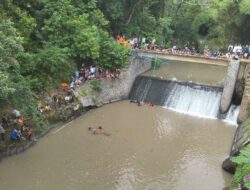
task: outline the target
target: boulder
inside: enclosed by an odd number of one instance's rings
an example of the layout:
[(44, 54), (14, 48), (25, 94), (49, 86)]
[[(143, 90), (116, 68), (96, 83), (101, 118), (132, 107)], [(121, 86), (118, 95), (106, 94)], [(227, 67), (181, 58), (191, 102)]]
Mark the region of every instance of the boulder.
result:
[(233, 163), (230, 159), (230, 157), (225, 160), (224, 161), (222, 165), (222, 168), (226, 171), (232, 174), (234, 174), (235, 173), (237, 164)]

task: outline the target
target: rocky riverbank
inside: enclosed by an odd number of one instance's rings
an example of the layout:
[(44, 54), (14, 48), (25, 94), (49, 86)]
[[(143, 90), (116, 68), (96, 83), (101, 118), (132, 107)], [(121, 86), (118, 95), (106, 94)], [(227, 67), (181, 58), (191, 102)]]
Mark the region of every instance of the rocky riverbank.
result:
[(147, 60), (139, 58), (130, 57), (128, 64), (125, 71), (121, 73), (120, 77), (117, 79), (108, 79), (108, 78), (100, 80), (100, 91), (94, 90), (92, 84), (91, 86), (91, 81), (88, 81), (83, 85), (77, 89), (76, 94), (77, 99), (76, 103), (64, 107), (51, 112), (47, 115), (47, 119), (49, 120), (51, 124), (33, 137), (31, 141), (24, 141), (19, 143), (11, 144), (7, 147), (4, 148), (4, 151), (0, 151), (0, 160), (7, 157), (18, 154), (23, 152), (37, 143), (37, 141), (48, 133), (53, 129), (59, 127), (68, 122), (85, 113), (91, 109), (98, 107), (104, 104), (110, 103), (128, 98), (131, 89), (134, 81), (137, 76), (147, 71), (151, 68), (151, 60)]

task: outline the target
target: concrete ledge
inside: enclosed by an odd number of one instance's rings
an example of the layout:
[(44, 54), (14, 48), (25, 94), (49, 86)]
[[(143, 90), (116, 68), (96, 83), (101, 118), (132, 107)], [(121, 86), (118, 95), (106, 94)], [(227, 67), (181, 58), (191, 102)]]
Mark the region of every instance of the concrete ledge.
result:
[(172, 54), (167, 52), (159, 51), (142, 50), (136, 49), (135, 52), (140, 53), (144, 53), (158, 56), (158, 58), (163, 58), (171, 60), (176, 60), (181, 61), (192, 62), (204, 64), (209, 64), (223, 66), (228, 66), (230, 59), (226, 58), (218, 58), (204, 57), (192, 55), (184, 55)]

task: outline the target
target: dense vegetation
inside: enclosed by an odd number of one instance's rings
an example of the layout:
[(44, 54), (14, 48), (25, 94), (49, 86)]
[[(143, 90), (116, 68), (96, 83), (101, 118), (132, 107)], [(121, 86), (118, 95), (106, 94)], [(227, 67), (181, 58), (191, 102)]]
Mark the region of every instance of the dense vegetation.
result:
[(42, 0), (14, 1), (16, 0), (2, 0), (0, 6), (0, 15), (1, 19), (0, 26), (0, 98), (1, 113), (14, 108), (21, 110), (25, 116), (29, 116), (37, 125), (41, 126), (43, 119), (37, 111), (35, 99), (35, 94), (53, 87), (58, 86), (60, 82), (70, 82), (72, 72), (76, 70), (78, 66), (84, 63), (87, 65), (98, 65), (106, 69), (113, 70), (118, 67), (121, 68), (125, 66), (130, 50), (111, 40), (112, 36), (106, 30), (108, 22), (98, 8), (95, 1), (89, 1), (87, 4), (81, 1), (59, 0), (54, 1)]
[[(241, 150), (239, 156), (232, 158), (232, 161), (236, 163), (238, 166), (236, 170), (235, 174), (232, 181), (232, 187), (234, 188), (238, 187), (238, 184), (240, 184), (244, 178), (246, 176), (250, 174), (250, 147), (249, 143), (246, 147)], [(249, 133), (250, 125), (250, 116), (243, 124), (246, 129), (246, 133)], [(250, 180), (248, 179), (249, 180), (245, 182), (247, 183), (244, 183), (245, 187), (250, 188)]]
[[(139, 37), (155, 38), (157, 43), (164, 43), (165, 47), (176, 45), (181, 47), (194, 45), (202, 51), (204, 45), (208, 45), (212, 48), (222, 49), (231, 43), (249, 44), (250, 40), (250, 21), (250, 0), (244, 0), (120, 0), (1, 0), (0, 5), (0, 100), (1, 111), (12, 108), (17, 108), (30, 117), (35, 124), (40, 127), (44, 125), (43, 119), (36, 109), (35, 94), (57, 85), (63, 81), (69, 82), (72, 71), (76, 70), (79, 65), (83, 63), (87, 65), (99, 65), (106, 69), (112, 70), (117, 67), (121, 68), (125, 66), (129, 50), (111, 40), (119, 33), (124, 33), (126, 38)], [(240, 166), (244, 169), (245, 165)]]
[(205, 44), (207, 44), (214, 48), (220, 48), (225, 46), (230, 43), (240, 43), (244, 44), (249, 43), (250, 39), (249, 33), (250, 25), (248, 21), (250, 17), (250, 1), (246, 0), (127, 0), (123, 1), (111, 0), (103, 0), (98, 1), (98, 5), (108, 20), (110, 21), (109, 28), (114, 34), (122, 32), (126, 34), (129, 38), (135, 36), (154, 37), (158, 40), (158, 44), (162, 40), (166, 46), (174, 45), (181, 46), (193, 43), (201, 47)]

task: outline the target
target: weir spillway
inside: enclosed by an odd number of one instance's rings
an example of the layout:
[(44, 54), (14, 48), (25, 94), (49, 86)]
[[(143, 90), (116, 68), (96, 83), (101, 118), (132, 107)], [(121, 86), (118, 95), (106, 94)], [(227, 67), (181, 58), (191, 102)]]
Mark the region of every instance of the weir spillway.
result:
[(204, 117), (214, 119), (220, 119), (231, 122), (236, 123), (239, 110), (239, 106), (232, 105), (227, 113), (223, 114), (220, 113), (220, 102), (222, 94), (223, 88), (219, 87), (215, 87), (185, 82), (180, 82), (167, 80), (163, 80), (155, 78), (144, 76), (139, 76), (136, 80), (131, 91), (130, 95), (130, 99), (140, 102), (148, 103), (161, 106), (165, 108), (170, 109), (183, 113), (200, 117)]

